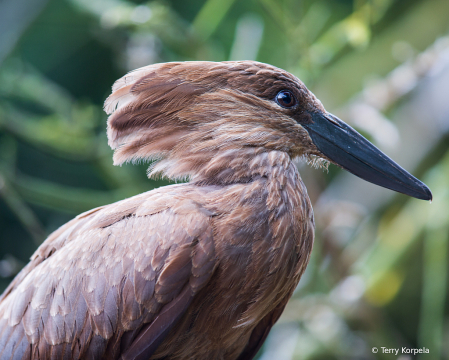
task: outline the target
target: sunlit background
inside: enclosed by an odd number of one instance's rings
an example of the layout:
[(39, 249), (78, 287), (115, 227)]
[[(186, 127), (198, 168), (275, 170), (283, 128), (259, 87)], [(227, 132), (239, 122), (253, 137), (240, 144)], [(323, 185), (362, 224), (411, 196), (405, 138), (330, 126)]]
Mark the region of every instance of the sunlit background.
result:
[[(270, 335), (259, 356), (262, 360), (322, 359), (398, 359), (393, 354), (372, 353), (372, 347), (428, 348), (431, 353), (420, 356), (422, 360), (449, 359), (448, 275), (449, 180), (449, 0), (169, 0), (163, 1), (85, 0), (0, 0), (0, 289), (6, 286), (48, 234), (80, 212), (164, 185), (169, 182), (148, 180), (145, 174), (146, 165), (113, 167), (105, 133), (106, 116), (101, 108), (113, 82), (129, 70), (152, 63), (179, 60), (227, 60), (254, 59), (286, 69), (301, 78), (322, 101), (326, 108), (353, 126), (404, 167), (429, 185), (435, 195), (432, 203), (416, 200), (367, 183), (330, 165), (328, 172), (298, 164), (315, 208), (317, 234), (311, 262), (284, 314)], [(413, 359), (408, 355), (401, 355), (400, 360)]]

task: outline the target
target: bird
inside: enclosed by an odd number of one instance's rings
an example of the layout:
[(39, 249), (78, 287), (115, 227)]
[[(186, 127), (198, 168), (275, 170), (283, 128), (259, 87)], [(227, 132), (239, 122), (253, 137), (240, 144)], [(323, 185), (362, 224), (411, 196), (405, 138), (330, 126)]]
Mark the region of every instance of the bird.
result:
[(319, 99), (295, 76), (277, 67), (254, 61), (236, 61), (222, 62), (193, 61), (154, 64), (132, 71), (115, 82), (104, 107), (108, 115), (107, 126), (108, 143), (114, 151), (114, 166), (129, 162), (149, 161), (149, 177), (163, 176), (169, 179), (186, 181), (155, 189), (81, 214), (52, 233), (33, 254), (30, 261), (5, 290), (0, 299), (0, 359), (59, 359), (183, 360), (204, 359), (249, 360), (255, 357), (292, 295), (309, 261), (313, 245), (315, 228), (312, 205), (293, 159), (302, 158), (334, 164), (369, 182), (423, 200), (432, 200), (431, 190), (339, 118), (326, 111)]

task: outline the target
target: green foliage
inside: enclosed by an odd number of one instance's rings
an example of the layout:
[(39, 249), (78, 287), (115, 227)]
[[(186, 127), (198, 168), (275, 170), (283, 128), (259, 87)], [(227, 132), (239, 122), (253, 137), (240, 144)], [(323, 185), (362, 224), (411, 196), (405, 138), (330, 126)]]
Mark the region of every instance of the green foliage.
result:
[[(28, 8), (23, 0), (4, 0), (0, 5), (0, 25), (0, 49), (0, 287), (4, 288), (48, 234), (80, 212), (167, 184), (166, 180), (150, 180), (145, 177), (146, 164), (112, 167), (112, 152), (107, 145), (103, 104), (113, 82), (127, 71), (154, 62), (182, 60), (205, 60), (254, 59), (281, 67), (300, 77), (316, 94), (327, 108), (349, 122), (416, 174), (414, 168), (435, 194), (431, 204), (371, 187), (358, 188), (360, 183), (331, 166), (329, 174), (300, 165), (300, 170), (315, 206), (317, 217), (317, 238), (311, 263), (285, 313), (269, 338), (260, 355), (260, 359), (394, 358), (389, 354), (372, 354), (371, 347), (425, 347), (431, 350), (422, 359), (449, 359), (447, 294), (449, 206), (449, 143), (445, 137), (447, 117), (442, 115), (449, 88), (434, 73), (444, 68), (449, 46), (447, 22), (449, 7), (447, 0), (337, 0), (206, 0), (129, 1), (125, 0), (40, 0)], [(425, 123), (409, 119), (425, 117)]]

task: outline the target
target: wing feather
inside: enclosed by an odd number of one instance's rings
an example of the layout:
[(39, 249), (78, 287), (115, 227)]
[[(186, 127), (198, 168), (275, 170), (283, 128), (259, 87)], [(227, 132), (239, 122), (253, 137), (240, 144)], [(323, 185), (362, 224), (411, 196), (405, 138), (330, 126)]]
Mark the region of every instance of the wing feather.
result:
[(280, 303), (276, 308), (262, 319), (256, 326), (252, 332), (249, 340), (245, 348), (238, 358), (237, 360), (251, 360), (255, 357), (262, 346), (274, 324), (275, 324), (281, 315), (290, 297), (288, 296), (285, 300)]
[[(189, 306), (196, 293), (206, 285), (216, 266), (215, 250), (209, 212), (205, 211), (198, 203), (184, 199), (178, 185), (160, 189), (82, 214), (53, 233), (36, 252), (29, 263), (7, 289), (0, 299), (0, 358), (20, 359), (25, 355), (30, 359), (117, 359), (123, 354), (126, 359), (148, 359)], [(190, 208), (185, 212), (185, 204)]]
[(147, 360), (155, 352), (157, 348), (162, 342), (169, 331), (187, 309), (193, 299), (193, 295), (189, 286), (186, 286), (179, 296), (165, 306), (155, 320), (143, 330), (129, 348), (122, 356), (122, 360)]

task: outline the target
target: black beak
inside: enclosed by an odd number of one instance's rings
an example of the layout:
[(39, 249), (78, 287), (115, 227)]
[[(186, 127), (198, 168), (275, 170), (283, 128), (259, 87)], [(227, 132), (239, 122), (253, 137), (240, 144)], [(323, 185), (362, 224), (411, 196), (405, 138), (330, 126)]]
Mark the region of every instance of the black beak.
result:
[(311, 113), (313, 122), (309, 124), (302, 124), (309, 134), (316, 147), (330, 160), (344, 169), (361, 178), (372, 183), (419, 199), (428, 200), (432, 200), (432, 194), (429, 188), (422, 182), (409, 173), (387, 156), (351, 127), (333, 115), (328, 113), (324, 114), (316, 112), (317, 113)]

